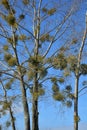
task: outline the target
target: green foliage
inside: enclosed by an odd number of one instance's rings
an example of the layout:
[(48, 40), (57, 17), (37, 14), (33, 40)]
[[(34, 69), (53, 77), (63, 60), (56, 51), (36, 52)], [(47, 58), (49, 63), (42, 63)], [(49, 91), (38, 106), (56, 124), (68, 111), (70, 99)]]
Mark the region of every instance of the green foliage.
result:
[(66, 68), (67, 66), (67, 61), (64, 55), (65, 54), (60, 53), (59, 55), (58, 53), (58, 57), (57, 55), (53, 60), (53, 65), (55, 69), (59, 69), (62, 70)]
[(52, 87), (53, 93), (59, 92), (59, 86), (55, 84), (54, 83)]
[(10, 54), (5, 54), (4, 57), (5, 61), (7, 62), (9, 66), (13, 66), (12, 67), (16, 65), (17, 63), (16, 57), (14, 57)]
[(21, 14), (20, 16), (19, 14), (19, 19), (21, 20), (25, 18), (25, 15)]
[(78, 116), (74, 116), (74, 120), (75, 122), (79, 122), (80, 121), (80, 117)]
[(27, 39), (26, 35), (23, 34), (19, 36), (19, 40), (23, 41)]
[(66, 51), (68, 48), (66, 47), (61, 47), (60, 50), (62, 52)]
[(64, 78), (60, 78), (58, 79), (59, 83), (64, 83)]
[(51, 8), (53, 9), (49, 9), (47, 13), (48, 15), (52, 15), (56, 12), (56, 8)]
[(30, 57), (29, 62), (29, 67), (33, 69), (35, 68), (39, 70), (40, 67), (42, 67), (43, 59), (44, 58), (40, 55), (36, 56), (38, 57), (32, 56)]
[(69, 92), (73, 91), (72, 90), (72, 89), (71, 85), (67, 85), (65, 89)]
[(87, 64), (81, 64), (80, 67), (80, 72), (82, 75), (86, 75), (87, 73)]
[(59, 92), (57, 92), (53, 94), (53, 98), (58, 101), (64, 101), (65, 98), (63, 94)]
[(24, 2), (22, 3), (26, 5), (29, 4), (29, 0), (21, 0)]
[(36, 90), (35, 89), (33, 93), (33, 89), (35, 88), (31, 87), (30, 91), (33, 96), (34, 99), (40, 98), (39, 97), (44, 95), (45, 94), (45, 90), (42, 88), (42, 84), (38, 84), (38, 86)]
[(3, 110), (6, 110), (10, 107), (11, 103), (12, 102), (4, 102), (3, 105)]
[(39, 88), (38, 92), (38, 96), (43, 96), (45, 94), (45, 90), (43, 88)]
[(77, 59), (76, 56), (72, 55), (70, 55), (67, 59), (68, 63), (72, 64), (73, 62), (76, 63), (77, 63)]
[(46, 59), (48, 60), (46, 61), (48, 64), (52, 64), (53, 62), (53, 58), (51, 57)]
[(15, 57), (11, 57), (8, 61), (8, 65), (12, 67), (16, 65), (17, 65), (17, 61)]
[(34, 73), (32, 70), (30, 70), (27, 72), (28, 78), (28, 80), (33, 80), (35, 74)]
[(5, 87), (6, 89), (10, 89), (11, 88), (11, 84), (9, 82), (7, 83), (6, 83)]
[(64, 73), (65, 78), (66, 77), (70, 76), (70, 70), (65, 69), (63, 75)]
[(55, 83), (59, 80), (55, 77), (52, 77), (51, 80), (51, 82)]
[(74, 98), (74, 94), (70, 93), (69, 92), (68, 96), (72, 101)]
[(68, 108), (72, 107), (72, 101), (68, 100), (67, 102), (66, 100), (66, 105)]
[(2, 5), (4, 5), (4, 6), (8, 11), (10, 8), (8, 1), (9, 0), (2, 0)]
[(13, 14), (8, 14), (8, 16), (6, 18), (7, 21), (10, 26), (15, 26), (16, 22), (16, 20)]
[(38, 71), (40, 75), (40, 77), (41, 79), (45, 77), (46, 76), (48, 72), (47, 71), (44, 67), (39, 68), (39, 71)]
[(54, 8), (48, 9), (44, 7), (43, 9), (42, 7), (42, 11), (47, 14), (49, 15), (53, 15), (56, 11), (56, 8)]
[(32, 87), (31, 92), (33, 95), (34, 100), (37, 100), (39, 97), (44, 95), (45, 94), (45, 90), (41, 87), (38, 87), (38, 90), (35, 92), (33, 92), (33, 88)]
[(45, 13), (49, 12), (48, 11), (48, 9), (44, 7), (43, 9), (42, 7), (42, 11)]
[(72, 40), (72, 44), (76, 44), (78, 41), (78, 39), (77, 38), (73, 38)]
[(4, 58), (7, 63), (9, 59), (10, 60), (12, 56), (11, 54), (5, 54), (4, 57)]
[(13, 42), (13, 38), (11, 37), (10, 36), (7, 40), (8, 42), (12, 44)]
[[(14, 37), (15, 39), (13, 40), (13, 37), (10, 37), (6, 40), (13, 45), (13, 44), (16, 44), (17, 45), (17, 42), (18, 42), (18, 35), (15, 35), (15, 37)], [(14, 42), (16, 42), (14, 43)], [(15, 40), (15, 41), (14, 41)]]
[(23, 77), (26, 73), (26, 68), (21, 65), (17, 67), (18, 72), (21, 72), (21, 74)]
[(62, 96), (59, 94), (62, 94), (58, 91), (60, 91), (59, 85), (57, 84), (57, 80), (58, 81), (56, 77), (53, 77), (51, 80), (53, 84), (52, 87), (53, 94), (53, 98), (56, 100), (59, 96)]
[(49, 41), (48, 42), (52, 40), (53, 38), (53, 36), (51, 36), (47, 33), (43, 35), (42, 35), (40, 39), (41, 42)]
[(77, 60), (76, 56), (72, 55), (67, 58), (67, 62), (70, 66), (70, 70), (74, 72), (78, 71), (77, 70)]
[(8, 45), (4, 45), (3, 48), (4, 51), (8, 51), (9, 48)]
[(11, 89), (11, 86), (14, 81), (14, 78), (11, 78), (5, 85), (6, 90), (7, 89)]

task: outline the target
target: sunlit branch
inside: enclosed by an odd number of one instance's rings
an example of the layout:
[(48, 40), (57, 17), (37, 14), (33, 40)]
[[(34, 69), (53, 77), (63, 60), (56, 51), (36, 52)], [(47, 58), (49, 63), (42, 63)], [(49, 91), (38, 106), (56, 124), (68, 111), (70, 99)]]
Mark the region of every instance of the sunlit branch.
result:
[(27, 32), (35, 39), (37, 38), (32, 34), (34, 33), (31, 32), (27, 29), (21, 25), (17, 23), (17, 25)]
[[(5, 71), (1, 71), (0, 74), (5, 74), (3, 75), (11, 76), (11, 77), (16, 79), (20, 81), (20, 77), (17, 75), (19, 74), (15, 75), (11, 74)], [(24, 80), (23, 83), (30, 89), (32, 88), (30, 87), (31, 85), (26, 83)]]
[[(40, 83), (41, 84), (47, 81), (47, 80), (51, 80), (54, 76), (50, 76), (52, 77), (48, 77), (42, 80)], [(63, 76), (55, 75), (55, 77), (59, 78), (63, 78), (61, 77)]]
[(72, 12), (72, 8), (71, 10), (67, 16), (66, 15), (64, 19), (57, 29), (57, 31), (56, 31), (52, 40), (48, 48), (43, 56), (44, 57), (47, 55), (52, 46), (57, 35), (66, 21), (67, 21), (70, 16)]
[(0, 61), (0, 64), (7, 69), (10, 69), (10, 67), (9, 67)]

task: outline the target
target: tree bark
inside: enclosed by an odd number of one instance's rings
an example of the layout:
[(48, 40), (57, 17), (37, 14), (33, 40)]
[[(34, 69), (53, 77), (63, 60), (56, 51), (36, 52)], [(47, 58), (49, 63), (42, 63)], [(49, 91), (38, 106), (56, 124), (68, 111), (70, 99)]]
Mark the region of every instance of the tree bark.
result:
[(78, 90), (79, 80), (79, 76), (76, 76), (75, 89), (74, 103), (74, 130), (78, 130), (78, 123), (79, 119), (78, 112)]
[(38, 101), (33, 101), (32, 108), (32, 130), (39, 130), (38, 121)]
[(16, 130), (15, 123), (12, 110), (11, 111), (11, 107), (9, 107), (10, 118), (11, 118), (12, 130)]
[[(10, 105), (9, 104), (8, 111), (9, 109), (10, 119), (11, 117), (12, 130), (16, 130), (14, 118), (12, 110)], [(7, 93), (4, 85), (2, 81), (1, 82), (1, 83), (4, 93), (5, 102), (8, 104), (9, 103), (7, 97)], [(0, 130), (3, 128), (1, 127), (0, 127)]]
[(23, 82), (23, 77), (21, 75), (21, 88), (22, 96), (22, 100), (24, 112), (25, 126), (25, 130), (30, 130), (30, 118), (28, 106), (27, 100), (26, 96), (27, 97), (24, 83)]
[[(37, 70), (35, 76), (34, 81), (33, 94), (32, 110), (32, 130), (39, 130), (38, 119), (38, 85), (37, 74), (38, 76), (37, 72)], [(36, 94), (36, 95), (35, 96), (35, 94)]]
[[(22, 101), (24, 114), (25, 128), (25, 130), (30, 130), (30, 120), (29, 109), (27, 101), (27, 98), (25, 86), (23, 77), (20, 65), (17, 52), (16, 47), (16, 46), (13, 46), (14, 51), (17, 62), (18, 70), (20, 77), (20, 83), (21, 83), (20, 87), (22, 95)], [(15, 37), (15, 33), (13, 28), (12, 27), (13, 37), (13, 41), (14, 45), (16, 45)]]
[(78, 111), (78, 93), (79, 81), (80, 73), (79, 75), (80, 71), (79, 73), (80, 68), (80, 64), (83, 50), (85, 43), (87, 32), (87, 11), (86, 13), (86, 28), (84, 32), (83, 38), (82, 39), (82, 43), (80, 48), (78, 57), (77, 68), (76, 79), (75, 88), (75, 92), (74, 105), (74, 130), (78, 130), (78, 124), (79, 120)]

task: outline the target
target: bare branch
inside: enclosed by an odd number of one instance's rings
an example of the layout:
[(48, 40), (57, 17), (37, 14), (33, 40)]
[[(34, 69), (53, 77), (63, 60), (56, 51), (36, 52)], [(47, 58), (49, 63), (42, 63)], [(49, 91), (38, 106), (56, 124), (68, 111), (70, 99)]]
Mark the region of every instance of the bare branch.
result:
[(48, 48), (43, 56), (44, 57), (47, 55), (53, 44), (57, 35), (63, 26), (66, 21), (67, 21), (70, 16), (72, 12), (72, 8), (70, 12), (69, 10), (69, 12), (64, 18), (60, 25), (59, 25), (57, 29), (51, 42), (50, 43), (49, 47)]
[(86, 90), (87, 86), (86, 86), (82, 88), (77, 92), (80, 93), (81, 93), (85, 88)]

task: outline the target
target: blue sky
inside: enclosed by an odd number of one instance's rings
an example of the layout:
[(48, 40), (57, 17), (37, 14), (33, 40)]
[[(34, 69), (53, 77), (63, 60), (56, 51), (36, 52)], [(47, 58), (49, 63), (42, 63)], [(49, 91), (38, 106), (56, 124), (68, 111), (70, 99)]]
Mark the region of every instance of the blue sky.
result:
[[(63, 108), (63, 106), (53, 100), (49, 98), (50, 99), (46, 99), (41, 103), (39, 105), (39, 109), (40, 115), (39, 120), (40, 126), (40, 130), (73, 130), (73, 124), (74, 126), (73, 119), (73, 106), (71, 109)], [(79, 113), (81, 120), (79, 123), (79, 130), (86, 130), (87, 128), (87, 112), (86, 114), (87, 109), (87, 105), (85, 101), (87, 99), (87, 95), (85, 95), (79, 98)], [(18, 129), (16, 130), (21, 130), (22, 127), (22, 130), (24, 130), (23, 117), (22, 111), (22, 107), (19, 105), (18, 111), (16, 111), (17, 120), (16, 124)]]
[[(49, 96), (48, 98), (45, 96), (41, 98), (41, 102), (39, 104), (39, 111), (40, 115), (39, 120), (40, 126), (40, 130), (73, 130), (73, 107), (70, 109), (67, 108), (62, 106), (61, 104), (56, 101), (53, 100), (52, 97)], [(87, 94), (84, 95), (79, 97), (79, 113), (81, 120), (79, 124), (79, 130), (87, 130), (87, 104), (86, 100), (87, 98)], [(17, 126), (17, 130), (24, 130), (24, 123), (22, 109), (21, 103), (19, 106), (18, 104), (17, 111), (16, 110), (15, 115), (17, 118), (16, 124)], [(82, 5), (79, 12), (76, 14), (75, 19), (76, 21), (76, 16), (79, 22), (80, 20), (80, 25), (83, 27), (78, 29), (78, 26), (77, 29), (81, 31), (80, 29), (84, 28), (85, 17), (86, 7), (83, 3)], [(74, 80), (69, 79), (69, 81), (68, 82), (74, 85)], [(4, 123), (1, 121), (0, 119), (0, 123)], [(87, 0), (84, 0), (84, 4), (86, 1)], [(54, 50), (51, 50), (51, 54), (52, 52)], [(87, 80), (87, 77), (84, 79)], [(30, 107), (30, 111), (31, 113), (31, 109)], [(84, 78), (83, 76), (82, 80)], [(5, 130), (4, 127), (3, 130)], [(10, 130), (10, 129), (11, 128), (7, 129)], [(50, 85), (49, 83), (48, 85)], [(55, 48), (54, 49), (55, 51)], [(80, 85), (81, 87), (81, 84)]]
[[(42, 130), (42, 127), (43, 128), (44, 128), (43, 130), (58, 130), (58, 129), (61, 130), (73, 130), (73, 108), (69, 109), (65, 108), (62, 108), (62, 106), (58, 105), (53, 101), (53, 103), (49, 101), (46, 106), (44, 106), (40, 109), (41, 111), (41, 116), (40, 120), (41, 119), (40, 123), (41, 129), (40, 130)], [(87, 95), (84, 95), (84, 97), (80, 97), (79, 100), (79, 113), (81, 120), (79, 124), (79, 130), (86, 130), (87, 128), (87, 115), (86, 113), (87, 109), (87, 105), (85, 101), (87, 99)]]

